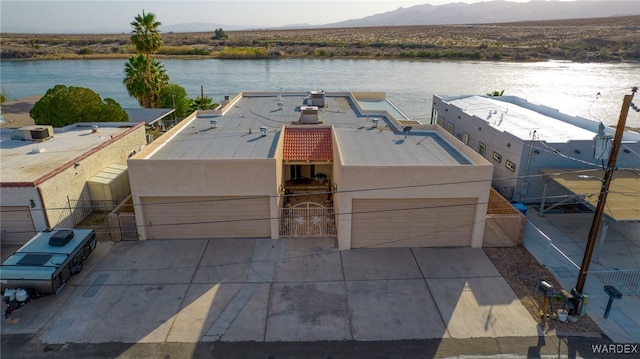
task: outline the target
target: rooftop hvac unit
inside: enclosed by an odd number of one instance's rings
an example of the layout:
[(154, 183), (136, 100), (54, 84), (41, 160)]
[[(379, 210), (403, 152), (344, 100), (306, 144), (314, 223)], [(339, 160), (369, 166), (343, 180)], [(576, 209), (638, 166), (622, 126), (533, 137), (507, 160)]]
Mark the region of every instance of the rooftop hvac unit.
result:
[(325, 105), (325, 92), (323, 91), (312, 91), (310, 93), (311, 106), (324, 107)]
[(317, 106), (301, 106), (300, 109), (300, 123), (305, 124), (315, 124), (319, 123), (318, 108)]
[(36, 125), (32, 126), (27, 126), (14, 130), (11, 134), (11, 139), (13, 140), (34, 141), (41, 142), (49, 139), (53, 137), (53, 127), (48, 125)]
[(51, 136), (48, 128), (44, 127), (43, 128), (39, 128), (33, 129), (30, 131), (31, 137), (33, 140), (37, 140), (42, 141), (50, 137)]

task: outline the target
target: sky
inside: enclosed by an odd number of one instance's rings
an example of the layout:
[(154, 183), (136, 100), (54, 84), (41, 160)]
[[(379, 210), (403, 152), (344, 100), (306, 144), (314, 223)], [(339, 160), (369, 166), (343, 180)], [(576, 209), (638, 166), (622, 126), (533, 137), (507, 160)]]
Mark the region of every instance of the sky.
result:
[[(106, 1), (84, 0), (57, 1), (47, 0), (35, 1), (25, 0), (1, 0), (0, 5), (0, 32), (24, 32), (33, 33), (96, 32), (103, 30), (110, 32), (129, 32), (132, 19), (143, 10), (154, 13), (157, 18), (164, 26), (188, 23), (208, 23), (224, 25), (243, 26), (254, 28), (283, 26), (297, 24), (319, 25), (359, 18), (422, 4), (441, 5), (446, 3), (459, 2), (473, 3), (486, 0), (291, 0), (241, 0), (231, 1), (227, 0), (171, 1), (166, 0), (146, 1), (116, 0)], [(516, 2), (525, 2), (529, 0), (508, 0)]]

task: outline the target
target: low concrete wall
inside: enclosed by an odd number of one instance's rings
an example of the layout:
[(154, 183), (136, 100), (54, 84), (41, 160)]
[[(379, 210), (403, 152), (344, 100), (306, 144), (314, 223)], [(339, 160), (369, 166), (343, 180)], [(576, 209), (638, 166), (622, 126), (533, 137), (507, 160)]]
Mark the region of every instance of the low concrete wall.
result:
[(516, 208), (493, 188), (491, 188), (487, 210), (485, 236), (483, 242), (483, 247), (501, 247), (516, 246), (522, 243), (527, 221), (526, 216)]

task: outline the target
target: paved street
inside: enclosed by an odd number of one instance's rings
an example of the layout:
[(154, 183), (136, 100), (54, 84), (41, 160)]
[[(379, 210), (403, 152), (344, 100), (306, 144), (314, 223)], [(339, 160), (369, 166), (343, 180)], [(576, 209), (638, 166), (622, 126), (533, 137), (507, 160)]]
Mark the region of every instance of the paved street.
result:
[(355, 342), (351, 341), (289, 342), (226, 342), (222, 341), (193, 343), (146, 343), (46, 344), (38, 343), (34, 345), (32, 339), (29, 335), (2, 336), (2, 358), (47, 358), (51, 359), (88, 358), (113, 358), (128, 359), (151, 358), (170, 358), (174, 359), (201, 358), (243, 359), (247, 358), (276, 359), (301, 358), (309, 359), (346, 358), (350, 359), (427, 358), (592, 358), (612, 359), (617, 358), (634, 358), (634, 355), (593, 355), (592, 346), (607, 343), (601, 339), (585, 337), (520, 337), (412, 340)]

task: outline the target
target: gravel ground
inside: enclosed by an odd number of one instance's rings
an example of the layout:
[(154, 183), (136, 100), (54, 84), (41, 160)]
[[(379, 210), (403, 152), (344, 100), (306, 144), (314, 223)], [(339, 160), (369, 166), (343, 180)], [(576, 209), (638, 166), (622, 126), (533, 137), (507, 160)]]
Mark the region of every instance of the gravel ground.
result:
[[(486, 254), (526, 308), (545, 334), (572, 335), (583, 336), (602, 337), (603, 335), (600, 329), (591, 319), (588, 315), (578, 317), (578, 322), (567, 321), (563, 323), (557, 320), (555, 314), (542, 318), (542, 307), (543, 299), (541, 294), (537, 290), (538, 283), (542, 280), (549, 282), (557, 289), (561, 287), (559, 283), (547, 269), (538, 263), (536, 259), (522, 246), (483, 249)], [(553, 307), (556, 311), (563, 302), (552, 302)]]
[(0, 105), (0, 110), (5, 119), (5, 122), (0, 122), (0, 128), (18, 128), (35, 124), (34, 120), (29, 116), (29, 112), (33, 106), (42, 96), (32, 96), (20, 99), (7, 101)]

